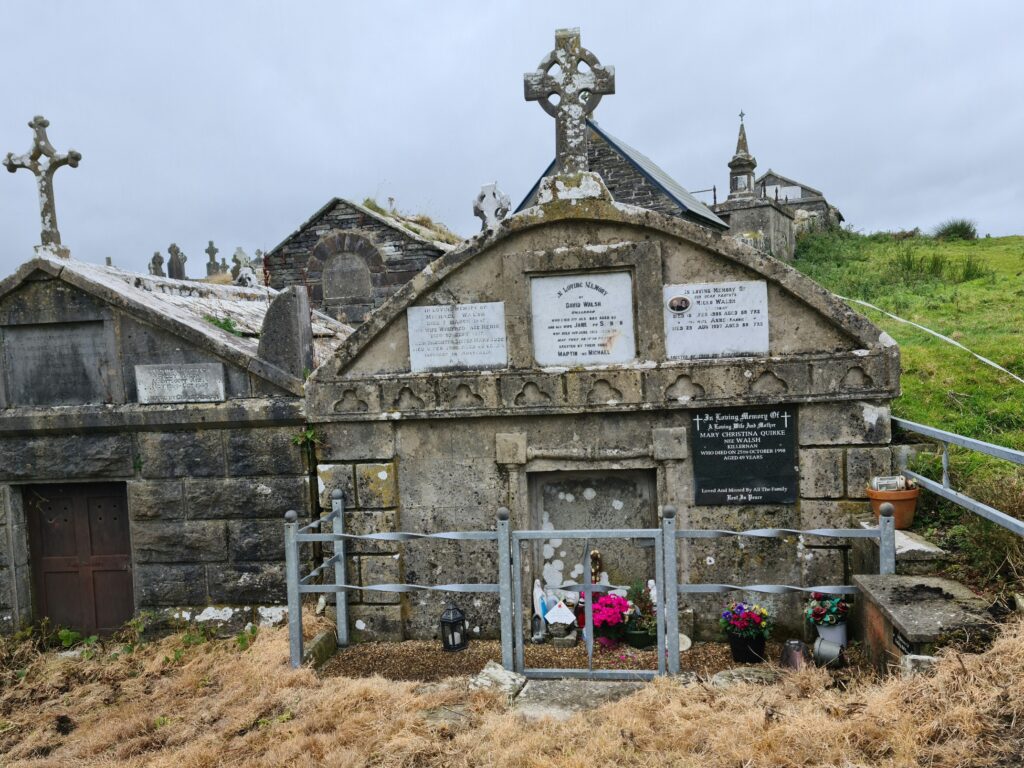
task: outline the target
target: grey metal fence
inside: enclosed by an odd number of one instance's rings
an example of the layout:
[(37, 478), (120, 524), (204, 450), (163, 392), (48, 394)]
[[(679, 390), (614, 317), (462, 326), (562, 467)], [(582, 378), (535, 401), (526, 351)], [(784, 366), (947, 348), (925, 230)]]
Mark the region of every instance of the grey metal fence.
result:
[[(679, 594), (743, 591), (772, 594), (815, 591), (836, 594), (855, 593), (858, 588), (848, 585), (797, 586), (773, 584), (738, 585), (711, 583), (678, 583), (677, 552), (679, 540), (736, 537), (768, 538), (794, 536), (841, 538), (877, 538), (880, 544), (880, 573), (895, 573), (895, 531), (891, 505), (884, 505), (877, 529), (753, 529), (744, 531), (677, 529), (675, 507), (664, 507), (660, 527), (647, 529), (511, 530), (509, 510), (499, 508), (494, 531), (460, 531), (431, 533), (390, 532), (355, 535), (344, 532), (344, 496), (339, 490), (332, 493), (332, 511), (327, 515), (300, 528), (295, 511), (286, 512), (285, 537), (291, 665), (298, 668), (303, 660), (301, 601), (304, 594), (331, 594), (335, 596), (338, 647), (349, 644), (347, 594), (351, 591), (398, 593), (429, 591), (453, 593), (485, 593), (498, 594), (502, 665), (532, 678), (583, 677), (598, 679), (632, 679), (679, 673)], [(625, 539), (654, 543), (656, 581), (658, 670), (610, 670), (593, 668), (593, 594), (626, 589), (624, 585), (564, 582), (554, 589), (581, 593), (584, 598), (584, 640), (588, 660), (587, 669), (529, 668), (525, 664), (522, 543), (553, 538), (584, 540), (581, 564), (584, 574), (590, 573), (589, 546), (591, 540)], [(498, 558), (497, 583), (402, 584), (346, 584), (346, 542), (357, 541), (386, 541), (410, 543), (431, 540), (495, 542)], [(320, 565), (301, 575), (303, 544), (333, 544), (333, 550), (324, 556)]]
[(904, 430), (925, 436), (940, 443), (942, 448), (942, 479), (940, 483), (908, 469), (904, 466), (899, 467), (903, 475), (916, 481), (921, 487), (1021, 536), (1024, 536), (1024, 522), (1018, 519), (955, 490), (951, 486), (949, 472), (949, 446), (954, 445), (978, 452), (1019, 465), (1024, 465), (1024, 452), (989, 443), (914, 422), (898, 418), (892, 418), (893, 423)]

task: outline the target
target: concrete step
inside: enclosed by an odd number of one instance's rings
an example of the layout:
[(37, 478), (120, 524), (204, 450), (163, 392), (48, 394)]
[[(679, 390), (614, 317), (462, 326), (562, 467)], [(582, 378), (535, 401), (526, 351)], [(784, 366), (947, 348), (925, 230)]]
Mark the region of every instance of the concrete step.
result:
[[(948, 564), (949, 554), (944, 550), (913, 531), (897, 530), (895, 534), (897, 569), (897, 574), (908, 575), (930, 575), (938, 573)], [(879, 543), (877, 539), (853, 539), (851, 568), (853, 573), (864, 574), (877, 574), (879, 569)], [(877, 528), (877, 522), (873, 521), (860, 521), (859, 526), (865, 529)]]
[(603, 704), (615, 701), (639, 690), (644, 686), (645, 682), (621, 681), (597, 681), (573, 679), (561, 679), (559, 680), (530, 680), (515, 699), (514, 710), (519, 715), (528, 719), (552, 718), (559, 720), (567, 719), (576, 713), (595, 708)]

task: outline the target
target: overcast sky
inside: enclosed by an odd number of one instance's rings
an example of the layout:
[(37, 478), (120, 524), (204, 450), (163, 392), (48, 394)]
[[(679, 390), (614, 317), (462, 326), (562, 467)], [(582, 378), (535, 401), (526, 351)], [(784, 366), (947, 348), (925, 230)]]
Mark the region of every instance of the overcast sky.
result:
[[(1024, 234), (1024, 83), (1024, 2), (905, 2), (525, 3), (445, 2), (55, 2), (6, 0), (0, 7), (2, 92), (0, 155), (29, 149), (31, 116), (41, 113), (51, 121), (49, 137), (59, 152), (73, 147), (84, 155), (79, 169), (59, 169), (55, 183), (60, 231), (75, 258), (144, 271), (151, 254), (175, 241), (189, 256), (189, 275), (205, 275), (203, 249), (211, 238), (228, 258), (235, 247), (271, 249), (332, 197), (394, 199), (400, 211), (428, 213), (464, 236), (480, 228), (470, 209), (481, 184), (495, 181), (517, 204), (554, 156), (554, 123), (536, 104), (523, 101), (522, 77), (552, 48), (556, 27), (581, 26), (583, 44), (616, 70), (616, 94), (604, 98), (595, 115), (608, 131), (644, 152), (687, 188), (725, 187), (741, 108), (746, 112), (750, 147), (759, 165), (820, 188), (858, 230), (930, 227), (951, 215), (975, 218), (982, 234)], [(40, 235), (34, 180), (26, 170), (0, 176), (0, 274), (30, 258)]]

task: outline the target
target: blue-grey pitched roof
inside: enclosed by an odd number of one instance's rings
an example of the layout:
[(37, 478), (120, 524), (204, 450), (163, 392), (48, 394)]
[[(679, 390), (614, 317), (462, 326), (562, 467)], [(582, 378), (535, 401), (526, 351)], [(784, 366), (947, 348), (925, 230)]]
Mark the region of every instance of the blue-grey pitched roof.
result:
[[(690, 193), (648, 157), (603, 129), (594, 120), (587, 120), (588, 126), (641, 173), (648, 181), (663, 192), (681, 207), (683, 211), (717, 228), (727, 229), (728, 225), (699, 200)], [(536, 193), (540, 183), (539, 178), (527, 195), (517, 208), (517, 212), (524, 209)], [(555, 163), (553, 160), (541, 177), (550, 175), (554, 171)]]

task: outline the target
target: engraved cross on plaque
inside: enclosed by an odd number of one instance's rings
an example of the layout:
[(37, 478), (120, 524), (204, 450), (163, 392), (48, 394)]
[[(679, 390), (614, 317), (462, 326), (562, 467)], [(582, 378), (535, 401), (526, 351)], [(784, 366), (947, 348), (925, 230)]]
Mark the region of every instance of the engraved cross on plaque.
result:
[[(588, 170), (587, 153), (587, 115), (594, 111), (603, 95), (614, 93), (614, 67), (601, 65), (596, 56), (581, 46), (579, 28), (556, 30), (556, 46), (541, 62), (536, 71), (524, 75), (524, 91), (526, 101), (538, 101), (545, 112), (556, 119), (557, 173), (578, 173)], [(553, 95), (559, 97), (556, 104), (550, 100)], [(557, 73), (551, 73), (557, 66)]]
[(46, 130), (50, 122), (41, 116), (36, 116), (28, 125), (34, 132), (33, 148), (23, 155), (17, 156), (9, 152), (3, 162), (9, 172), (14, 173), (20, 169), (28, 169), (35, 175), (37, 180), (42, 227), (41, 232), (41, 246), (37, 249), (58, 255), (69, 259), (69, 251), (61, 245), (61, 240), (57, 225), (52, 182), (55, 171), (65, 165), (77, 167), (82, 155), (73, 149), (64, 154), (57, 153), (49, 141)]

